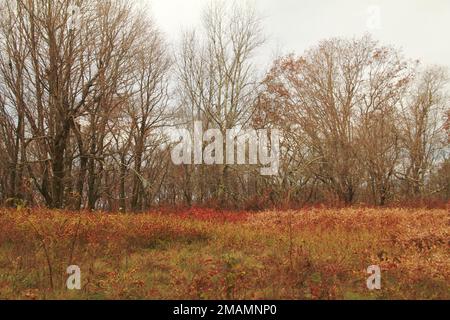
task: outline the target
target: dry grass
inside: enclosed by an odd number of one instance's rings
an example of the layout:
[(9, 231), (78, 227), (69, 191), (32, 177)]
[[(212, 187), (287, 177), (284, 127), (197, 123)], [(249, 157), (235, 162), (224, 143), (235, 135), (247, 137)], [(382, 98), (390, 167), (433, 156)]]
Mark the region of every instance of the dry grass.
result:
[[(84, 213), (79, 214), (46, 210), (27, 210), (17, 211), (0, 209), (0, 299), (446, 299), (450, 299), (449, 214), (447, 210), (394, 209), (310, 209), (302, 211), (228, 214), (194, 210), (180, 214), (117, 215)], [(79, 265), (82, 272), (82, 291), (70, 291), (65, 288), (67, 265)], [(382, 291), (369, 291), (366, 287), (366, 268), (371, 265), (379, 265), (382, 269)]]

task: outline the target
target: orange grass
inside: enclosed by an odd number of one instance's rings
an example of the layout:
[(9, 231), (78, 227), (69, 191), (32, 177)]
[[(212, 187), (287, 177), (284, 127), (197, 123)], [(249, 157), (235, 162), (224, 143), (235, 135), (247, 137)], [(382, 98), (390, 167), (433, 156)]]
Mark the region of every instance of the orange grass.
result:
[[(194, 209), (175, 214), (161, 213), (135, 215), (130, 214), (74, 213), (47, 210), (12, 210), (0, 209), (0, 299), (446, 299), (450, 299), (449, 212), (445, 209), (312, 209), (284, 212), (278, 211), (258, 213), (218, 213), (211, 210)], [(66, 289), (66, 267), (77, 264), (81, 269), (82, 290), (72, 291)], [(379, 265), (382, 270), (382, 290), (370, 291), (366, 288), (367, 269), (371, 265)]]

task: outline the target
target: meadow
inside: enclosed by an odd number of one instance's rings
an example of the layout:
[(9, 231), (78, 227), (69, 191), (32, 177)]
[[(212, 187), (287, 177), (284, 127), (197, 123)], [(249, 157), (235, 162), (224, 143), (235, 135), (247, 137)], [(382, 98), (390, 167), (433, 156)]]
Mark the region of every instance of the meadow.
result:
[[(222, 213), (204, 209), (190, 209), (175, 213), (157, 212), (140, 214), (75, 213), (42, 209), (0, 209), (0, 299), (276, 299), (450, 299), (450, 215), (447, 209), (388, 209), (350, 208), (342, 209), (310, 208), (296, 211), (282, 211)], [(370, 291), (366, 285), (367, 267), (378, 264), (382, 271), (382, 289)], [(68, 290), (66, 268), (71, 265), (78, 265), (81, 271), (82, 290)]]

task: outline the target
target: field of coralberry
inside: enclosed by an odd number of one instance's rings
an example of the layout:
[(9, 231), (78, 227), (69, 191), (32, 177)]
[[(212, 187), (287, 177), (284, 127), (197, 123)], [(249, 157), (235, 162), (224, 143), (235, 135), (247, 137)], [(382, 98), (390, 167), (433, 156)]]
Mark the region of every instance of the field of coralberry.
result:
[[(177, 213), (163, 212), (136, 214), (79, 213), (33, 209), (12, 210), (0, 208), (0, 299), (450, 299), (450, 216), (447, 210), (409, 209), (338, 209), (312, 208), (298, 211), (273, 211), (258, 213), (225, 213), (201, 209), (192, 209)], [(379, 266), (381, 270), (381, 290), (368, 290), (367, 283), (369, 266)], [(72, 291), (67, 288), (67, 267), (79, 266), (81, 289)]]

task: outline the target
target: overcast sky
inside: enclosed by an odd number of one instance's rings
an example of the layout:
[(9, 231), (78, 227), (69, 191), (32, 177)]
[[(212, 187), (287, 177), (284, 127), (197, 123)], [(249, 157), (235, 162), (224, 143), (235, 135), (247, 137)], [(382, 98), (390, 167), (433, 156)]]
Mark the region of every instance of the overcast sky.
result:
[[(295, 52), (300, 54), (320, 40), (335, 36), (346, 37), (359, 36), (369, 31), (384, 44), (389, 44), (403, 49), (406, 56), (413, 59), (420, 59), (428, 64), (438, 64), (450, 66), (450, 0), (252, 0), (257, 9), (264, 18), (264, 28), (268, 41), (265, 49), (261, 53), (268, 61), (277, 53), (284, 53)], [(171, 42), (176, 43), (182, 30), (199, 24), (202, 9), (208, 4), (210, 0), (140, 0), (149, 3), (152, 14), (160, 28), (167, 34)]]

